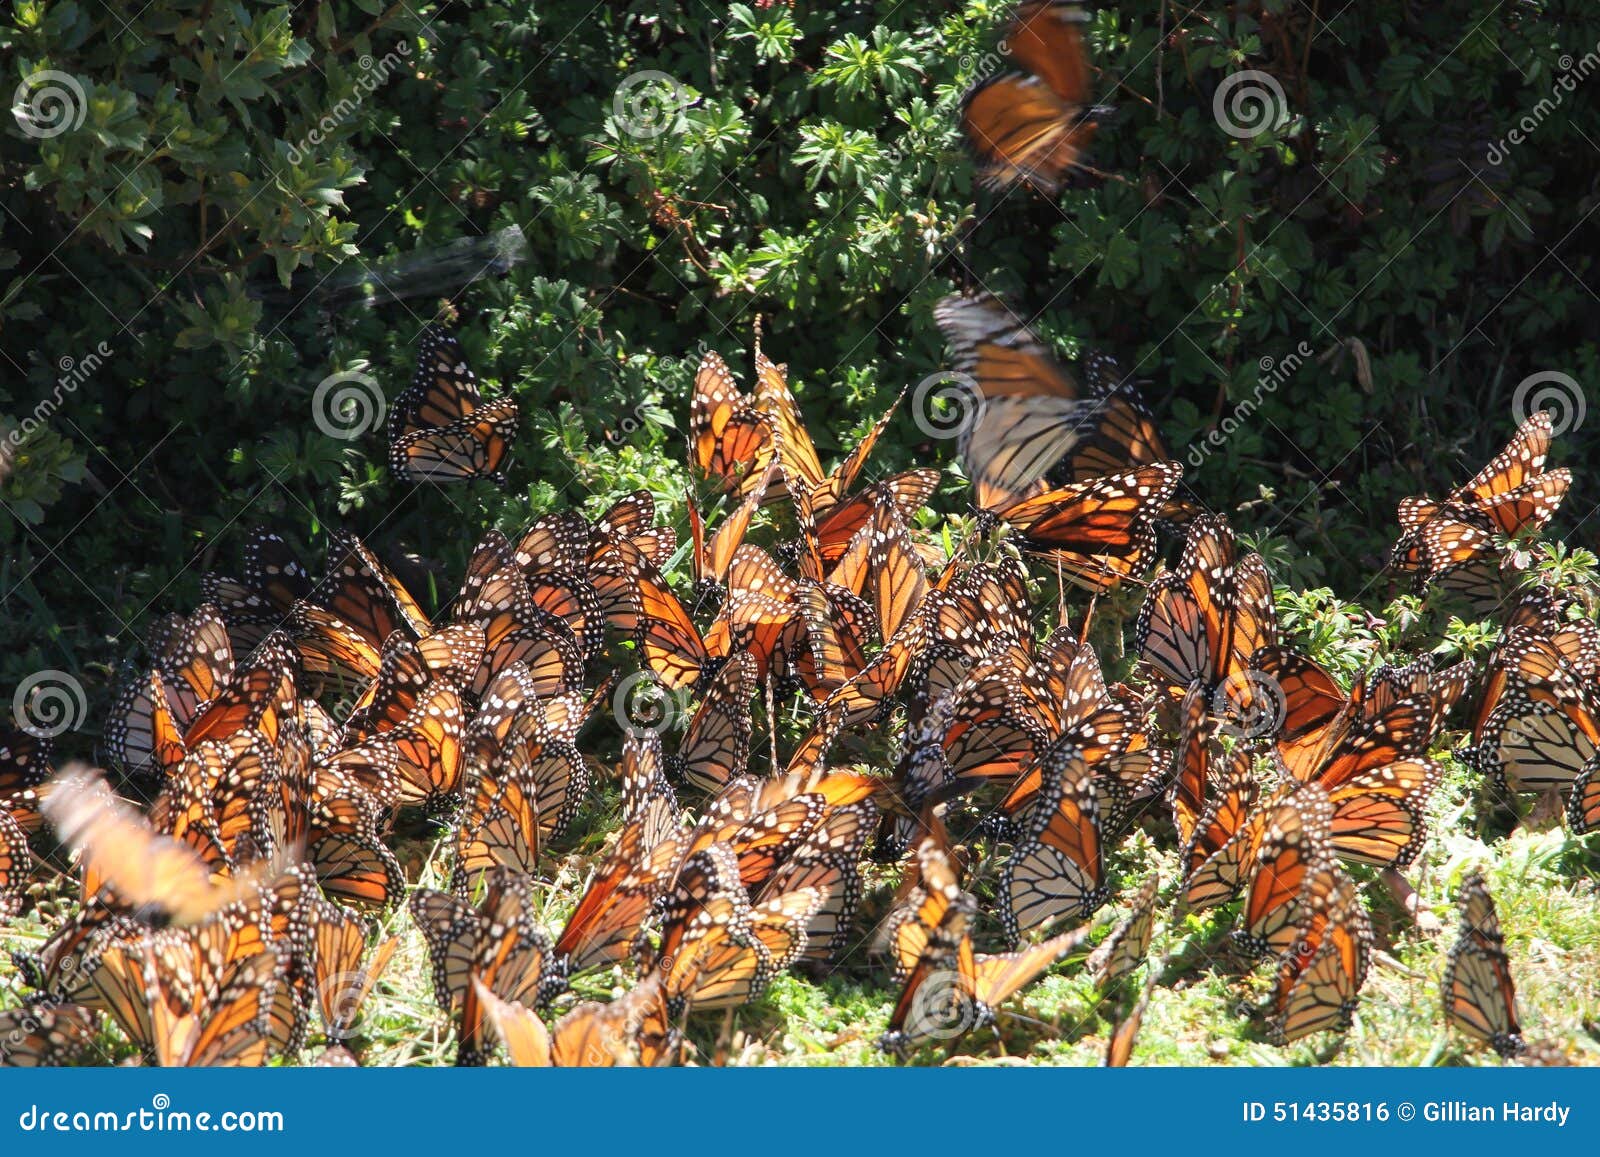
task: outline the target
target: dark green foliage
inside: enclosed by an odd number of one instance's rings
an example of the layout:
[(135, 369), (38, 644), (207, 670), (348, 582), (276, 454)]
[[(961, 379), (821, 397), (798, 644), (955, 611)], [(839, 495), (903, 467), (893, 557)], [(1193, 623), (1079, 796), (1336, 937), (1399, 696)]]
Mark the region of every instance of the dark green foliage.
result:
[[(69, 669), (86, 683), (97, 722), (111, 682), (157, 614), (193, 607), (205, 569), (233, 567), (244, 528), (268, 522), (315, 559), (329, 526), (347, 525), (393, 556), (416, 553), (449, 589), (479, 531), (648, 485), (681, 515), (682, 427), (697, 350), (710, 345), (744, 368), (756, 312), (831, 456), (900, 390), (945, 364), (929, 306), (957, 285), (983, 285), (1010, 295), (1067, 354), (1098, 345), (1136, 367), (1200, 498), (1268, 542), (1280, 579), (1383, 606), (1393, 587), (1379, 569), (1401, 495), (1458, 483), (1512, 432), (1515, 386), (1540, 370), (1596, 382), (1596, 147), (1600, 14), (1583, 2), (1381, 0), (1317, 9), (1298, 0), (1232, 5), (1133, 0), (1097, 11), (1091, 32), (1102, 100), (1114, 106), (1090, 158), (1102, 173), (1050, 203), (1021, 189), (1000, 197), (976, 190), (955, 126), (961, 91), (992, 70), (1006, 4), (734, 3), (387, 5), (376, 0), (329, 0), (313, 5), (171, 0), (131, 14), (99, 3), (15, 0), (0, 34), (5, 92), (44, 69), (69, 74), (84, 93), (80, 127), (39, 139), (6, 118), (0, 193), (0, 425), (9, 430), (61, 393), (0, 484), (1, 691), (42, 666)], [(410, 488), (389, 478), (379, 432), (345, 443), (313, 423), (313, 391), (333, 372), (368, 371), (393, 398), (408, 379), (416, 336), (443, 296), (452, 297), (480, 374), (521, 401), (524, 423), (508, 487)], [(507, 274), (368, 305), (350, 288), (364, 264), (419, 254), (517, 225), (530, 254)], [(1285, 94), (1284, 115), (1253, 138), (1224, 133), (1212, 111), (1223, 78), (1245, 68), (1269, 74)], [(613, 111), (619, 84), (646, 69), (676, 78), (688, 104), (659, 136), (632, 136)], [(944, 456), (902, 416), (874, 469)], [(1595, 444), (1593, 423), (1560, 440), (1558, 459), (1581, 463)], [(1593, 506), (1582, 474), (1557, 530), (1579, 523)], [(61, 390), (63, 358), (80, 366), (101, 347), (109, 351), (77, 387)], [(1524, 144), (1500, 144), (1524, 118), (1537, 118)], [(1224, 418), (1235, 428), (1215, 446), (1204, 438)], [(1262, 388), (1264, 358), (1283, 380)], [(66, 745), (93, 744), (93, 722)]]

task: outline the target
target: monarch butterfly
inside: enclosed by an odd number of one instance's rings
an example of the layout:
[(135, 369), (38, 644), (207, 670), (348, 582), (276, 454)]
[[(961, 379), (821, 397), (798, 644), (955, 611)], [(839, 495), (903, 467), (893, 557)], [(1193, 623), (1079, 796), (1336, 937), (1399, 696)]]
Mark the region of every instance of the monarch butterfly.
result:
[(88, 1060), (97, 1050), (99, 1019), (91, 1010), (78, 1005), (63, 1004), (53, 1005), (41, 1004), (0, 1011), (0, 1067), (66, 1067)]
[(1251, 873), (1242, 916), (1244, 927), (1235, 937), (1245, 950), (1260, 955), (1270, 952), (1281, 954), (1292, 947), (1313, 881), (1339, 872), (1331, 847), (1332, 805), (1321, 788), (1309, 784), (1265, 811), (1246, 864)]
[(514, 716), (491, 761), (477, 767), (468, 807), (457, 828), (457, 881), (468, 879), (496, 863), (531, 874), (536, 870), (540, 848), (565, 830), (588, 791), (589, 775), (582, 761), (568, 744), (558, 741), (547, 742), (543, 719), (529, 711)]
[(1336, 867), (1317, 876), (1317, 885), (1306, 898), (1306, 910), (1297, 927), (1293, 943), (1280, 964), (1268, 1025), (1270, 1040), (1282, 1046), (1318, 1031), (1345, 1028), (1350, 1022), (1367, 972), (1371, 950), (1371, 926), (1350, 879)]
[(1469, 661), (1438, 673), (1426, 666), (1407, 668), (1382, 667), (1357, 682), (1346, 695), (1330, 673), (1310, 659), (1284, 647), (1268, 646), (1257, 649), (1249, 666), (1271, 679), (1283, 701), (1282, 718), (1275, 742), (1277, 752), (1290, 776), (1301, 782), (1315, 781), (1332, 790), (1363, 772), (1424, 753), (1435, 740), (1446, 716), (1465, 691), (1472, 669)]
[(303, 1041), (305, 1009), (291, 982), (296, 966), (311, 949), (307, 905), (312, 895), (302, 874), (290, 870), (269, 884), (252, 889), (240, 903), (195, 926), (169, 929), (108, 945), (94, 960), (87, 977), (97, 1005), (106, 1009), (130, 1038), (148, 1050), (161, 1065), (262, 1064), (272, 1052), (294, 1053)]
[(1144, 1014), (1147, 1010), (1156, 985), (1160, 970), (1152, 967), (1147, 974), (1138, 999), (1128, 1013), (1117, 1026), (1108, 1044), (1104, 1063), (1106, 1067), (1125, 1067), (1130, 1061)]
[[(770, 360), (757, 345), (755, 359), (757, 383), (754, 405), (768, 422), (784, 492), (793, 500), (802, 524), (809, 524), (806, 548), (816, 548), (820, 536), (816, 521), (824, 518), (844, 504), (871, 453), (899, 405), (899, 396), (835, 469), (826, 473), (787, 379), (787, 368)], [(813, 569), (806, 577), (820, 580), (823, 574)]]
[[(1200, 835), (1203, 817), (1212, 800), (1212, 766), (1220, 751), (1216, 736), (1217, 726), (1208, 709), (1208, 698), (1201, 686), (1192, 684), (1186, 692), (1179, 711), (1180, 728), (1175, 757), (1176, 772), (1171, 793), (1172, 814), (1180, 841), (1189, 849)], [(1186, 850), (1185, 862), (1191, 858)]]
[(734, 562), (735, 553), (742, 544), (756, 510), (765, 498), (767, 489), (776, 472), (776, 462), (772, 461), (742, 500), (730, 513), (707, 542), (704, 520), (692, 493), (687, 496), (686, 503), (690, 521), (692, 550), (691, 558), (695, 597), (698, 602), (725, 593), (729, 572)]
[(400, 801), (436, 810), (459, 794), (462, 770), (462, 748), (466, 709), (461, 692), (446, 678), (431, 678), (415, 644), (396, 637), (386, 648), (384, 662), (368, 705), (351, 714), (340, 740), (347, 760), (358, 747), (364, 758), (384, 758), (391, 750), (395, 757)]
[(908, 746), (931, 740), (943, 742), (942, 728), (948, 728), (959, 701), (982, 693), (983, 677), (977, 672), (980, 664), (990, 679), (1005, 681), (1004, 698), (1018, 711), (1032, 715), (1027, 691), (1020, 687), (1024, 665), (1014, 661), (1013, 650), (1022, 650), (1020, 637), (1008, 634), (1009, 625), (1000, 614), (967, 617), (971, 607), (958, 605), (959, 594), (933, 589), (909, 626), (918, 640), (917, 651), (902, 681), (901, 697), (905, 704), (907, 721), (913, 729), (925, 733), (922, 740), (913, 740)]
[(876, 612), (881, 638), (890, 641), (921, 606), (928, 588), (921, 561), (911, 543), (909, 532), (891, 504), (876, 507), (872, 521), (867, 565), (872, 604)]
[(913, 616), (895, 637), (887, 641), (881, 651), (864, 667), (824, 700), (821, 715), (828, 728), (834, 732), (870, 720), (882, 720), (893, 705), (893, 697), (901, 687), (915, 659), (925, 646), (928, 638), (926, 623), (921, 616)]
[[(1054, 743), (1078, 746), (1090, 770), (1098, 801), (1102, 833), (1117, 830), (1129, 820), (1135, 802), (1155, 792), (1164, 772), (1153, 754), (1143, 724), (1143, 709), (1121, 693), (1127, 689), (1108, 687), (1094, 650), (1072, 638), (1070, 632), (1060, 628), (1034, 656), (1037, 679), (1023, 682), (1034, 708)], [(1000, 807), (1006, 816), (1019, 814), (1039, 782), (1036, 769), (1019, 779)]]
[(1481, 874), (1474, 872), (1463, 881), (1458, 896), (1461, 921), (1457, 940), (1449, 953), (1441, 985), (1446, 1022), (1477, 1040), (1488, 1043), (1501, 1057), (1512, 1058), (1525, 1049), (1516, 1004), (1515, 987), (1494, 901)]
[(909, 732), (906, 753), (896, 773), (907, 808), (919, 813), (924, 807), (970, 791), (984, 783), (1012, 779), (1026, 772), (1050, 737), (1045, 726), (1038, 719), (1028, 691), (1013, 667), (1001, 656), (977, 662), (966, 679), (941, 698)]
[(673, 953), (663, 952), (659, 969), (668, 1010), (679, 1017), (691, 1008), (706, 1010), (732, 1007), (756, 999), (777, 975), (798, 960), (806, 949), (806, 928), (821, 907), (825, 896), (818, 888), (806, 887), (753, 905), (742, 893), (719, 892), (697, 902)]
[(756, 661), (756, 681), (764, 680), (779, 656), (784, 640), (795, 636), (790, 624), (804, 613), (790, 598), (796, 589), (763, 551), (746, 543), (737, 550), (729, 576), (729, 594), (707, 632), (703, 636), (686, 609), (655, 568), (638, 560), (635, 574), (640, 602), (636, 643), (656, 677), (670, 690), (705, 690), (733, 653), (743, 652)]
[(1465, 663), (1440, 674), (1422, 666), (1411, 669), (1383, 668), (1357, 684), (1346, 698), (1328, 673), (1310, 660), (1281, 648), (1269, 647), (1258, 651), (1251, 664), (1272, 679), (1285, 706), (1275, 754), (1284, 781), (1307, 781), (1325, 788), (1332, 803), (1331, 840), (1339, 858), (1386, 868), (1405, 867), (1419, 854), (1426, 835), (1425, 810), (1427, 801), (1442, 778), (1442, 769), (1430, 761), (1413, 757), (1430, 747), (1445, 717), (1466, 686), (1469, 668)]
[(471, 982), (475, 1000), (484, 1013), (484, 1020), (505, 1047), (511, 1064), (516, 1067), (550, 1067), (552, 1063), (552, 1049), (549, 1031), (534, 1011), (524, 1004), (500, 998), (476, 976), (472, 976)]
[(436, 1000), (442, 1009), (461, 1011), (462, 1025), (457, 1063), (463, 1065), (483, 1064), (487, 1050), (482, 1043), (485, 1015), (473, 985), (475, 979), (500, 999), (530, 1005), (537, 1003), (551, 947), (550, 940), (532, 921), (532, 897), (526, 877), (501, 867), (487, 872), (484, 900), (479, 908), (447, 893), (420, 888), (411, 899), (410, 910), (426, 940), (433, 968)]
[(994, 1023), (997, 1007), (1038, 977), (1045, 970), (1077, 949), (1089, 933), (1086, 928), (1074, 929), (1012, 953), (985, 956), (974, 952), (967, 931), (974, 910), (969, 896), (964, 903), (952, 905), (941, 924), (930, 932), (923, 955), (909, 975), (891, 1018), (889, 1029), (879, 1040), (881, 1050), (902, 1055), (930, 1039), (950, 1039)]
[(744, 774), (750, 754), (751, 724), (750, 699), (755, 690), (757, 679), (757, 662), (747, 653), (741, 652), (723, 666), (712, 681), (705, 698), (691, 719), (679, 749), (665, 760), (664, 769), (669, 778), (708, 792), (719, 792), (730, 780)]
[(823, 967), (838, 956), (848, 944), (851, 922), (860, 900), (862, 885), (859, 864), (863, 848), (876, 821), (877, 808), (869, 798), (831, 807), (823, 818), (768, 879), (755, 897), (758, 903), (774, 900), (787, 894), (813, 890), (823, 898), (806, 927), (806, 947), (803, 958)]
[(1553, 424), (1549, 412), (1541, 410), (1526, 418), (1505, 448), (1474, 478), (1440, 503), (1422, 496), (1403, 499), (1399, 511), (1402, 533), (1391, 554), (1390, 563), (1398, 572), (1415, 574), (1418, 587), (1452, 577), (1460, 577), (1495, 560), (1499, 552), (1495, 536), (1510, 538), (1542, 528), (1558, 509), (1572, 480), (1569, 469), (1544, 469), (1553, 434)]
[(574, 689), (581, 683), (586, 646), (597, 644), (603, 616), (598, 599), (586, 584), (557, 581), (545, 588), (544, 606), (517, 562), (516, 552), (502, 535), (487, 535), (470, 561), (468, 573), (454, 604), (455, 621), (475, 623), (486, 636), (483, 662), (464, 689), (479, 697), (496, 675), (514, 663), (524, 662), (543, 696)]
[(0, 921), (15, 915), (22, 909), (24, 889), (30, 881), (32, 873), (32, 858), (27, 835), (8, 810), (0, 810)]
[(533, 789), (524, 785), (516, 775), (492, 779), (485, 776), (479, 779), (457, 826), (455, 872), (452, 885), (459, 891), (467, 891), (469, 881), (488, 868), (502, 866), (533, 874), (537, 869), (541, 844), (537, 799)]
[(1184, 867), (1184, 902), (1192, 911), (1200, 911), (1231, 899), (1244, 885), (1266, 810), (1256, 807), (1262, 789), (1253, 772), (1254, 758), (1248, 749), (1242, 746), (1234, 751), (1225, 774), (1214, 787), (1207, 786), (1207, 802), (1198, 816), (1183, 849), (1181, 861)]
[(825, 701), (863, 671), (867, 665), (866, 646), (871, 636), (874, 611), (866, 602), (845, 588), (825, 583), (804, 582), (795, 596), (802, 615), (793, 622), (801, 636), (785, 646), (793, 658), (793, 664), (808, 692), (816, 700)]
[(767, 553), (748, 543), (737, 552), (730, 576), (730, 594), (704, 639), (710, 655), (746, 654), (756, 662), (756, 680), (763, 683), (770, 676), (781, 681), (789, 677), (803, 648), (806, 632), (796, 584), (780, 572)]
[(135, 939), (149, 930), (106, 895), (87, 898), (54, 932), (36, 952), (12, 951), (11, 960), (26, 983), (53, 1003), (82, 1003), (87, 992), (86, 980), (94, 961), (107, 946), (122, 940)]
[(1571, 715), (1545, 703), (1528, 701), (1520, 696), (1511, 696), (1485, 721), (1474, 748), (1481, 771), (1502, 791), (1552, 792), (1568, 796), (1579, 778), (1600, 747), (1587, 727), (1575, 725)]
[(41, 792), (50, 777), (52, 746), (50, 741), (10, 727), (0, 727), (0, 811), (5, 811), (27, 834), (37, 831), (43, 822), (38, 808), (42, 798)]
[(1276, 643), (1277, 627), (1270, 576), (1259, 554), (1239, 555), (1231, 528), (1219, 517), (1206, 515), (1192, 521), (1184, 550), (1174, 570), (1152, 580), (1135, 629), (1140, 656), (1161, 680), (1180, 689), (1199, 683), (1209, 694), (1227, 685), (1230, 702), (1244, 714), (1260, 708), (1245, 667), (1258, 648)]
[[(252, 802), (254, 840), (263, 851), (282, 855), (292, 849), (315, 873), (319, 886), (333, 900), (365, 908), (386, 908), (404, 893), (406, 880), (399, 862), (383, 838), (389, 806), (363, 784), (349, 762), (341, 756), (326, 764), (285, 767), (275, 790), (257, 796)], [(393, 755), (386, 774), (398, 779)]]
[(1109, 896), (1104, 881), (1097, 791), (1079, 749), (1062, 745), (1040, 755), (1041, 784), (1023, 824), (1023, 834), (1002, 871), (1000, 884), (1001, 916), (1008, 935), (1016, 942), (1022, 931), (1044, 927), (1064, 919), (1085, 919), (1101, 906)]
[(1090, 954), (1085, 966), (1097, 989), (1104, 991), (1145, 963), (1154, 931), (1156, 901), (1160, 883), (1159, 873), (1151, 873), (1134, 899), (1131, 911), (1114, 928), (1111, 934)]
[(244, 731), (257, 730), (271, 746), (286, 742), (285, 736), (304, 732), (297, 689), (298, 657), (285, 635), (276, 632), (265, 639), (214, 698), (198, 710), (182, 734), (181, 747), (185, 753), (207, 740), (225, 740)]
[(1590, 690), (1593, 660), (1587, 644), (1591, 634), (1582, 621), (1568, 624), (1552, 599), (1536, 596), (1524, 600), (1511, 615), (1503, 638), (1490, 657), (1487, 685), (1473, 726), (1474, 749), (1480, 769), (1500, 789), (1566, 794), (1600, 745), (1600, 727)]
[(745, 1004), (761, 996), (776, 975), (787, 970), (806, 955), (809, 929), (826, 901), (827, 893), (820, 887), (804, 886), (750, 904), (748, 943), (740, 944), (735, 939), (721, 945), (690, 940), (689, 965), (672, 970), (680, 975), (667, 985), (670, 1009), (675, 994), (681, 994), (688, 1006), (705, 1011)]
[(1566, 812), (1567, 823), (1573, 832), (1583, 834), (1600, 828), (1600, 773), (1595, 769), (1600, 768), (1600, 760), (1591, 758), (1574, 778)]
[(1044, 488), (1038, 482), (1062, 461), (1066, 482), (1086, 482), (1096, 477), (1172, 460), (1158, 429), (1131, 385), (1108, 392), (1086, 391), (1006, 305), (990, 294), (945, 297), (935, 308), (935, 319), (955, 355), (955, 370), (974, 381), (957, 448), (974, 487), (975, 505), (979, 510), (996, 510)]
[(641, 558), (634, 559), (633, 576), (637, 591), (639, 608), (636, 620), (636, 643), (648, 666), (666, 687), (677, 692), (694, 688), (710, 678), (726, 659), (726, 652), (714, 654), (678, 597), (672, 592), (659, 572)]
[(589, 528), (580, 515), (549, 515), (535, 522), (515, 547), (497, 529), (485, 533), (468, 561), (466, 575), (456, 601), (458, 615), (478, 610), (504, 596), (498, 593), (485, 596), (484, 586), (496, 583), (495, 592), (518, 592), (513, 574), (520, 570), (531, 605), (567, 626), (586, 658), (598, 652), (603, 642), (605, 607), (587, 576)]
[(309, 597), (314, 587), (310, 576), (288, 545), (279, 535), (258, 527), (251, 531), (245, 541), (241, 577), (237, 579), (214, 573), (202, 576), (202, 602), (217, 608), (225, 620), (234, 655), (247, 655), (270, 633), (285, 626), (292, 606), (298, 601)]
[(666, 899), (661, 902), (669, 908), (693, 882), (684, 878), (690, 864), (700, 864), (702, 875), (710, 868), (717, 869), (720, 891), (739, 887), (753, 893), (772, 877), (774, 868), (791, 856), (804, 839), (822, 823), (830, 808), (825, 795), (815, 792), (780, 794), (769, 803), (761, 802), (762, 793), (748, 791), (749, 781), (735, 781), (708, 809), (705, 818), (686, 835), (659, 844), (648, 853), (649, 869), (660, 877)]
[(227, 629), (216, 607), (207, 603), (188, 619), (172, 615), (159, 626), (152, 639), (153, 669), (127, 686), (114, 704), (106, 731), (106, 749), (112, 760), (128, 774), (163, 774), (183, 758), (184, 734), (206, 704), (221, 695), (235, 675), (234, 655)]
[(235, 877), (214, 882), (208, 866), (190, 848), (156, 832), (130, 806), (114, 798), (99, 771), (76, 766), (60, 773), (42, 810), (62, 841), (79, 859), (86, 884), (85, 895), (94, 895), (102, 884), (110, 887), (121, 904), (163, 915), (174, 925), (195, 924), (244, 897), (264, 873), (265, 865)]
[(505, 483), (504, 466), (517, 430), (519, 411), (514, 399), (503, 398), (484, 404), (476, 377), (457, 338), (436, 325), (428, 325), (421, 335), (416, 373), (411, 384), (390, 410), (388, 425), (391, 470), (403, 480), (443, 483), (489, 478), (501, 485)]
[(872, 521), (873, 512), (882, 505), (890, 505), (903, 522), (908, 522), (922, 511), (938, 486), (939, 474), (936, 470), (924, 468), (907, 471), (872, 483), (857, 494), (814, 516), (811, 532), (814, 540), (810, 550), (822, 572), (831, 581), (840, 581), (835, 576), (857, 534)]
[(1082, 156), (1095, 132), (1094, 109), (1089, 107), (1090, 74), (1080, 27), (1088, 18), (1076, 4), (1057, 0), (1031, 0), (1021, 5), (1006, 33), (1005, 48), (1016, 63), (1026, 70), (985, 80), (966, 95), (962, 107), (962, 129), (976, 156), (984, 183), (996, 189), (1021, 182), (1045, 193), (1054, 193)]
[(676, 537), (671, 527), (654, 527), (654, 501), (647, 491), (638, 491), (621, 499), (601, 515), (591, 528), (588, 574), (608, 623), (615, 630), (629, 636), (636, 632), (639, 609), (639, 595), (635, 576), (639, 568), (639, 560), (657, 567), (663, 566), (676, 547)]
[(330, 1040), (341, 1041), (353, 1036), (363, 1006), (399, 946), (399, 938), (393, 935), (377, 945), (368, 964), (361, 963), (367, 951), (367, 930), (361, 921), (340, 911), (336, 905), (320, 905), (315, 928), (315, 989), (327, 1035)]
[(702, 357), (695, 379), (689, 418), (689, 438), (693, 460), (700, 473), (732, 493), (744, 493), (765, 471), (775, 455), (767, 418), (756, 410), (753, 401), (743, 394), (722, 357), (711, 350)]
[(225, 870), (238, 862), (242, 841), (251, 835), (253, 826), (252, 799), (275, 783), (282, 773), (277, 751), (256, 731), (248, 730), (221, 741), (205, 741), (188, 754), (171, 775), (162, 792), (152, 804), (148, 814), (152, 828), (190, 844), (214, 870)]
[(986, 513), (995, 520), (1014, 529), (1020, 536), (1025, 550), (1056, 565), (1065, 577), (1088, 589), (1102, 593), (1139, 574), (1154, 555), (1157, 543), (1149, 521), (1161, 514), (1182, 479), (1182, 467), (1176, 463), (1159, 463), (1130, 472), (1120, 473), (1022, 497)]
[(670, 880), (664, 878), (670, 868), (647, 858), (657, 845), (645, 843), (647, 818), (643, 816), (624, 826), (611, 853), (592, 876), (552, 951), (547, 992), (559, 991), (570, 975), (626, 958), (643, 923)]
[[(164, 1067), (260, 1066), (284, 1046), (292, 1030), (284, 990), (283, 964), (271, 949), (233, 961), (219, 956), (207, 961), (206, 954), (219, 951), (214, 947), (189, 949), (187, 945), (148, 940), (141, 945), (109, 948), (100, 958), (94, 975), (95, 985), (121, 1029)], [(208, 974), (195, 978), (186, 959), (191, 951), (207, 965)]]
[(560, 1019), (551, 1032), (551, 1059), (557, 1066), (592, 1067), (623, 1065), (653, 1067), (675, 1063), (681, 1050), (681, 1033), (672, 1022), (660, 976), (651, 974), (622, 996), (606, 1004), (584, 1001)]

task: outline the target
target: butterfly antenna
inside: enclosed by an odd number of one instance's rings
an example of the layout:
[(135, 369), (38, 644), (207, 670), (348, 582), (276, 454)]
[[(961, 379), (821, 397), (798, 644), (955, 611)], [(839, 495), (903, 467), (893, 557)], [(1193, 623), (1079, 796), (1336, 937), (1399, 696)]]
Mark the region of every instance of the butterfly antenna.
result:
[(1080, 632), (1079, 647), (1087, 645), (1090, 628), (1097, 605), (1099, 596), (1097, 592), (1091, 597)]

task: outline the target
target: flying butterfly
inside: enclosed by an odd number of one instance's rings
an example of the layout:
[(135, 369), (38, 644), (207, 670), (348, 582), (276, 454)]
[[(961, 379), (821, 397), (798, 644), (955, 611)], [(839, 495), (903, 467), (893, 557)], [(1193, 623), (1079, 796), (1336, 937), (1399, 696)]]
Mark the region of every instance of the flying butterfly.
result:
[(1088, 17), (1077, 4), (1058, 0), (1025, 0), (1006, 31), (1004, 43), (1009, 56), (1024, 70), (984, 80), (965, 96), (962, 106), (962, 129), (976, 157), (984, 183), (999, 190), (1022, 182), (1051, 195), (1080, 163), (1095, 131), (1095, 108), (1091, 106), (1091, 72), (1085, 52), (1081, 27)]
[(980, 510), (998, 510), (1043, 491), (1042, 479), (1064, 459), (1067, 481), (1078, 482), (1172, 459), (1161, 435), (1131, 385), (1099, 396), (1085, 389), (1007, 307), (991, 295), (945, 297), (935, 308), (935, 319), (956, 356), (955, 369), (970, 381), (957, 446)]
[(108, 885), (120, 902), (137, 910), (161, 914), (175, 926), (200, 922), (246, 895), (265, 873), (266, 864), (239, 876), (214, 881), (206, 863), (188, 847), (158, 833), (126, 803), (113, 796), (99, 772), (79, 767), (66, 769), (58, 776), (42, 810), (63, 843), (79, 858), (89, 895)]

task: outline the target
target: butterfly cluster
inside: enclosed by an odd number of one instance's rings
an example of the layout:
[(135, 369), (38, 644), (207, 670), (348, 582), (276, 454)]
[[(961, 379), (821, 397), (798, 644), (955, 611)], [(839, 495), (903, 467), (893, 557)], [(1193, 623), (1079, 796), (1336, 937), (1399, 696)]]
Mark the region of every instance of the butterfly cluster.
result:
[[(687, 589), (665, 578), (678, 538), (641, 491), (590, 519), (562, 512), (480, 539), (445, 610), (435, 617), (356, 536), (336, 533), (319, 579), (272, 533), (251, 536), (238, 577), (209, 576), (205, 604), (154, 633), (150, 668), (127, 683), (104, 730), (126, 796), (89, 768), (52, 769), (47, 744), (16, 731), (0, 750), (0, 896), (14, 913), (38, 862), (32, 841), (47, 829), (71, 857), (80, 903), (38, 951), (17, 957), (33, 997), (5, 1018), (27, 1042), (11, 1058), (51, 1064), (85, 1056), (106, 1019), (149, 1060), (165, 1064), (259, 1063), (321, 1041), (339, 1059), (396, 944), (374, 934), (378, 918), (404, 904), (427, 943), (437, 1003), (455, 1022), (460, 1062), (663, 1064), (688, 1060), (687, 1017), (754, 1001), (784, 969), (825, 970), (854, 955), (881, 958), (901, 992), (880, 1046), (900, 1055), (986, 1028), (1009, 997), (1062, 960), (1084, 956), (1097, 912), (1122, 889), (1108, 865), (1132, 831), (1177, 845), (1181, 874), (1167, 900), (1192, 913), (1239, 901), (1236, 947), (1276, 967), (1265, 1032), (1280, 1044), (1349, 1024), (1371, 961), (1371, 926), (1350, 864), (1397, 872), (1422, 850), (1446, 720), (1480, 683), (1471, 760), (1499, 790), (1558, 796), (1577, 830), (1596, 822), (1596, 725), (1587, 676), (1600, 661), (1600, 633), (1556, 592), (1534, 587), (1514, 603), (1481, 679), (1470, 664), (1379, 666), (1349, 686), (1281, 640), (1270, 573), (1223, 520), (1177, 497), (1182, 475), (1148, 421), (1072, 442), (1050, 466), (1069, 482), (989, 480), (975, 539), (947, 556), (923, 528), (934, 471), (860, 479), (882, 422), (833, 471), (824, 471), (782, 367), (757, 354), (757, 390), (747, 396), (716, 354), (703, 360), (690, 412), (690, 465), (725, 511), (702, 513), (693, 495)], [(1482, 881), (1464, 885), (1465, 926), (1443, 984), (1450, 1021), (1510, 1056), (1523, 1051), (1508, 963)], [(1472, 514), (1466, 494), (1502, 495), (1543, 467), (1549, 420), (1536, 414), (1482, 475), (1445, 503), (1406, 502), (1398, 559)], [(1073, 624), (1066, 591), (1111, 592), (1142, 581), (1176, 527), (1182, 552), (1145, 585), (1126, 680), (1110, 681), (1091, 638), (1092, 612)], [(601, 792), (613, 788), (619, 819), (560, 928), (547, 928), (540, 899), (568, 829)], [(1083, 966), (1106, 987), (1145, 965), (1164, 892), (1154, 876)], [(415, 887), (394, 851), (406, 816), (447, 831), (447, 888)], [(679, 737), (599, 706), (639, 679), (696, 703)], [(1419, 565), (1424, 583), (1514, 557), (1519, 524), (1471, 537), (1475, 557)], [(1112, 1040), (1109, 1060), (1125, 1062), (1160, 966), (1150, 961), (1144, 990)], [(892, 900), (866, 924), (862, 895), (876, 863), (901, 876)], [(621, 724), (621, 753), (610, 767), (583, 736), (595, 715)], [(613, 1001), (578, 1000), (573, 984), (620, 972), (631, 985)], [(838, 760), (890, 735), (892, 772)], [(1058, 579), (1058, 625), (1032, 593), (1047, 575)], [(1542, 525), (1560, 498), (1555, 492), (1523, 521)], [(773, 551), (748, 540), (757, 527), (781, 539)]]

